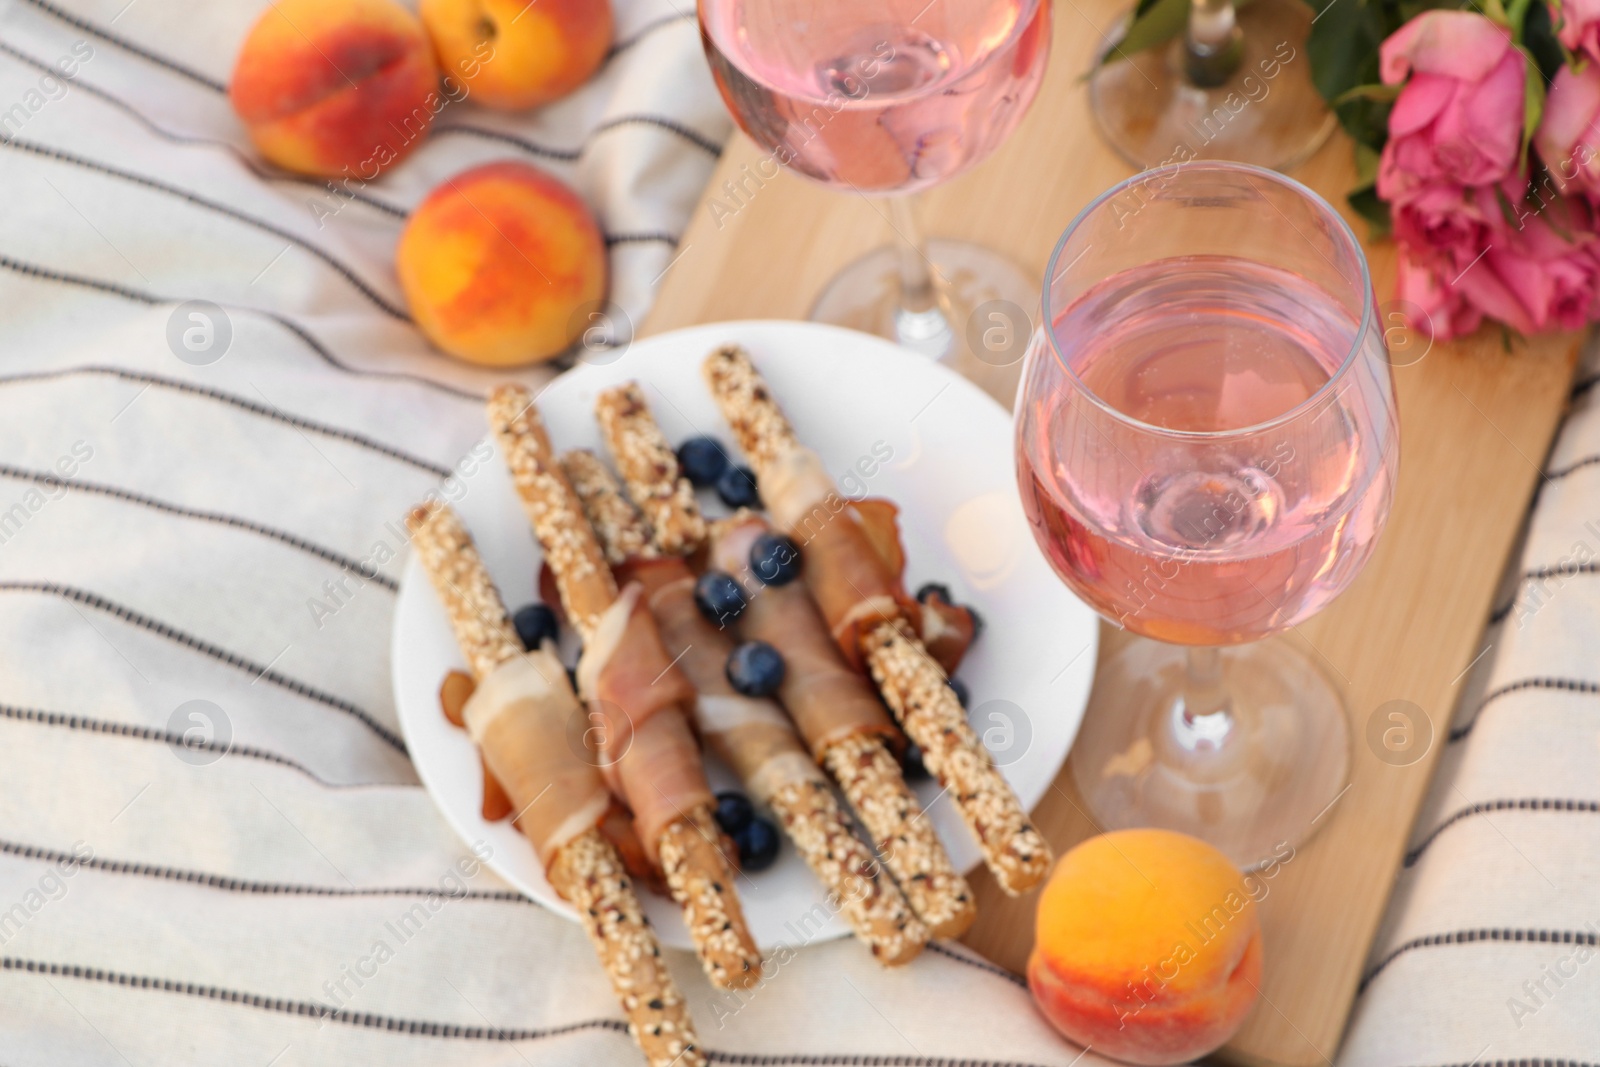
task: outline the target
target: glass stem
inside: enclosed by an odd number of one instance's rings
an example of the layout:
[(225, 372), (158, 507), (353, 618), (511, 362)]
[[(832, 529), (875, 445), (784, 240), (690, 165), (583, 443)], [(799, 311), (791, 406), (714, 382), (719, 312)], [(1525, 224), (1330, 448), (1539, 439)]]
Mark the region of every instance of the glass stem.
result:
[(949, 351), (953, 333), (940, 304), (939, 293), (930, 258), (916, 220), (913, 202), (910, 196), (896, 196), (888, 199), (891, 227), (895, 233), (900, 287), (894, 322), (896, 339), (902, 344), (937, 360)]
[(911, 196), (894, 196), (889, 199), (891, 224), (896, 234), (901, 288), (900, 305), (902, 310), (914, 313), (924, 312), (937, 306), (937, 295), (924, 240), (917, 222)]
[(1220, 649), (1213, 646), (1191, 646), (1186, 651), (1186, 666), (1181, 711), (1181, 722), (1177, 725), (1183, 746), (1191, 750), (1220, 747), (1233, 729), (1234, 719), (1231, 697), (1224, 682)]
[(1202, 88), (1213, 88), (1224, 84), (1238, 67), (1242, 52), (1242, 34), (1236, 22), (1235, 6), (1232, 0), (1192, 0), (1185, 39), (1185, 71), (1190, 83)]

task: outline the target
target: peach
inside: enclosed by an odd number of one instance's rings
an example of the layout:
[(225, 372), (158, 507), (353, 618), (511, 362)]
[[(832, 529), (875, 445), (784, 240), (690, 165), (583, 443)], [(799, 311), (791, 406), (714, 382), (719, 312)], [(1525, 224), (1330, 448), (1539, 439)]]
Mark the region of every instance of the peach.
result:
[(612, 39), (613, 15), (607, 0), (421, 0), (420, 12), (447, 75), (461, 80), (468, 97), (485, 106), (509, 111), (530, 108), (563, 97), (585, 82), (605, 58)]
[(393, 0), (278, 0), (255, 23), (241, 48), (229, 89), (230, 100), (258, 149), (269, 160), (285, 169), (313, 176), (370, 179), (414, 149), (444, 102), (439, 91), (439, 75), (430, 42), (417, 18)]
[(508, 366), (548, 360), (567, 349), (589, 323), (581, 310), (598, 307), (607, 289), (607, 261), (601, 232), (584, 204), (570, 188), (533, 166), (517, 162), (499, 162), (476, 167), (447, 180), (429, 194), (411, 216), (400, 237), (396, 260), (400, 282), (416, 323), (436, 346), (455, 357), (480, 365)]
[(1159, 1067), (1187, 1062), (1217, 1049), (1238, 1029), (1257, 999), (1262, 963), (1261, 937), (1255, 903), (1243, 876), (1218, 849), (1189, 836), (1165, 830), (1137, 829), (1103, 834), (1084, 841), (1061, 858), (1040, 898), (1036, 922), (1036, 943), (1028, 964), (1028, 984), (1043, 1015), (1070, 1040), (1129, 1063)]

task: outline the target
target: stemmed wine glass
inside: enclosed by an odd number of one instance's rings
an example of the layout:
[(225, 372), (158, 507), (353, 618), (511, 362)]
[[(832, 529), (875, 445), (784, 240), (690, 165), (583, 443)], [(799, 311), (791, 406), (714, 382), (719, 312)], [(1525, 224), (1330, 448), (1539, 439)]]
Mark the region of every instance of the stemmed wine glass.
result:
[(1247, 869), (1303, 837), (1345, 786), (1349, 732), (1341, 692), (1296, 642), (1260, 639), (1287, 630), (1327, 605), (1364, 567), (1386, 520), (1398, 466), (1398, 431), (1391, 375), (1365, 259), (1355, 236), (1333, 208), (1305, 187), (1271, 170), (1225, 162), (1196, 162), (1144, 172), (1103, 194), (1074, 219), (1049, 260), (1039, 328), (1026, 358), (1017, 416), (1018, 479), (1034, 536), (1060, 576), (1105, 618), (1139, 635), (1105, 664), (1071, 759), (1076, 782), (1102, 827), (1161, 826), (1206, 838)]
[[(1118, 153), (1139, 169), (1199, 159), (1225, 159), (1285, 170), (1309, 156), (1330, 135), (1336, 120), (1313, 85), (1307, 42), (1315, 18), (1304, 0), (1191, 0), (1184, 32), (1169, 44), (1129, 53), (1138, 43), (1124, 38), (1110, 42), (1090, 79), (1091, 109), (1106, 139)], [(1141, 7), (1140, 3), (1128, 17), (1129, 27)]]
[[(1009, 403), (1020, 368), (1018, 352), (1030, 326), (1012, 321), (1036, 305), (1036, 283), (1006, 257), (978, 245), (920, 237), (908, 197), (984, 160), (1018, 124), (1043, 77), (1050, 41), (1049, 0), (698, 0), (702, 38), (715, 80), (738, 125), (767, 153), (755, 178), (772, 178), (780, 166), (835, 188), (874, 198), (898, 242), (845, 267), (817, 297), (810, 318), (880, 334), (948, 363)], [(1016, 346), (970, 344), (968, 334), (1021, 325)]]

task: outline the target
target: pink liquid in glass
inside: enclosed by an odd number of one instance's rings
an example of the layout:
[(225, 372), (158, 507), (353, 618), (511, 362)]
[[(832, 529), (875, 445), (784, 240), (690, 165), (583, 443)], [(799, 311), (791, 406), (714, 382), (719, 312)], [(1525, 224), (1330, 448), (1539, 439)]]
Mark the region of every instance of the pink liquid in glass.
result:
[[(1342, 380), (1305, 409), (1295, 410), (1328, 383), (1354, 344), (1382, 346), (1373, 330), (1364, 334), (1343, 306), (1296, 274), (1230, 256), (1159, 261), (1113, 276), (1089, 290), (1050, 324), (1063, 359), (1079, 379), (1073, 383), (1047, 344), (1033, 352), (1029, 377), (1046, 385), (1027, 394), (1043, 402), (1019, 413), (1019, 481), (1026, 511), (1057, 573), (1100, 613), (1143, 635), (1182, 644), (1219, 645), (1250, 641), (1288, 627), (1322, 609), (1362, 569), (1387, 514), (1394, 469), (1393, 427), (1374, 393)], [(1116, 412), (1146, 425), (1133, 428), (1090, 400), (1085, 389)]]
[(719, 90), (742, 129), (781, 164), (827, 184), (873, 194), (910, 193), (941, 182), (988, 156), (1016, 126), (1039, 86), (1048, 52), (1050, 3), (1037, 0), (913, 0), (701, 0), (701, 34)]

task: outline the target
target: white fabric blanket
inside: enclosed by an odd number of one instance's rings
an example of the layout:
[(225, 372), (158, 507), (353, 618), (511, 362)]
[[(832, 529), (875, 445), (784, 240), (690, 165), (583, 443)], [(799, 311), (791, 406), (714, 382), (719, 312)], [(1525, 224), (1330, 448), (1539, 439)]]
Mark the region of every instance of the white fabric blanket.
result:
[[(642, 318), (729, 125), (704, 69), (692, 11), (669, 0), (618, 0), (618, 49), (595, 82), (571, 99), (526, 117), (453, 107), (415, 157), (346, 204), (314, 184), (270, 178), (252, 159), (223, 93), (237, 46), (262, 2), (189, 4), (181, 0), (12, 0), (0, 8), (0, 777), (0, 1062), (11, 1067), (132, 1064), (633, 1064), (639, 1061), (580, 930), (506, 889), (442, 823), (398, 742), (387, 647), (403, 544), (397, 520), (484, 432), (477, 396), (491, 379), (434, 356), (405, 317), (391, 262), (402, 215), (442, 178), (489, 159), (531, 160), (574, 183), (594, 206), (610, 241), (616, 303), (630, 320)], [(1600, 918), (1595, 633), (1600, 631), (1600, 495), (1600, 416), (1587, 396), (1562, 438), (1516, 574), (1535, 573), (1503, 594), (1515, 607), (1491, 634), (1417, 837), (1343, 1052), (1319, 1052), (1361, 1066), (1600, 1060), (1600, 966), (1590, 962)], [(715, 994), (686, 954), (671, 957), (715, 1062), (757, 1065), (1071, 1064), (1080, 1057), (1039, 1022), (1020, 983), (955, 946), (936, 946), (911, 967), (886, 974), (847, 940), (788, 954), (753, 994)], [(226, 308), (227, 354), (204, 366), (177, 359), (168, 339), (178, 304), (202, 298)], [(67, 85), (50, 73), (65, 58), (76, 73)]]
[[(265, 4), (135, 0), (12, 0), (0, 13), (0, 453), (0, 1065), (632, 1064), (640, 1061), (581, 929), (511, 892), (446, 828), (401, 749), (389, 683), (389, 627), (404, 548), (398, 520), (486, 431), (478, 395), (495, 379), (440, 359), (406, 320), (391, 261), (403, 214), (447, 175), (503, 157), (544, 165), (583, 191), (610, 238), (615, 298), (630, 319), (641, 319), (730, 125), (706, 71), (692, 9), (669, 0), (618, 0), (617, 54), (580, 94), (536, 114), (508, 117), (466, 106), (446, 110), (417, 154), (344, 205), (313, 183), (264, 178), (222, 94), (240, 39)], [(852, 942), (802, 950), (752, 994), (715, 994), (686, 954), (672, 964), (717, 1061), (750, 1064), (1070, 1063), (1078, 1056), (1036, 1019), (1021, 984), (956, 947), (930, 952), (912, 968), (886, 975)], [(178, 303), (197, 298), (223, 306), (232, 336), (225, 356), (204, 366), (178, 360), (166, 339)], [(48, 72), (76, 55), (75, 76), (66, 88)], [(214, 747), (186, 750), (177, 742), (191, 730)], [(369, 559), (380, 577), (350, 578)]]

